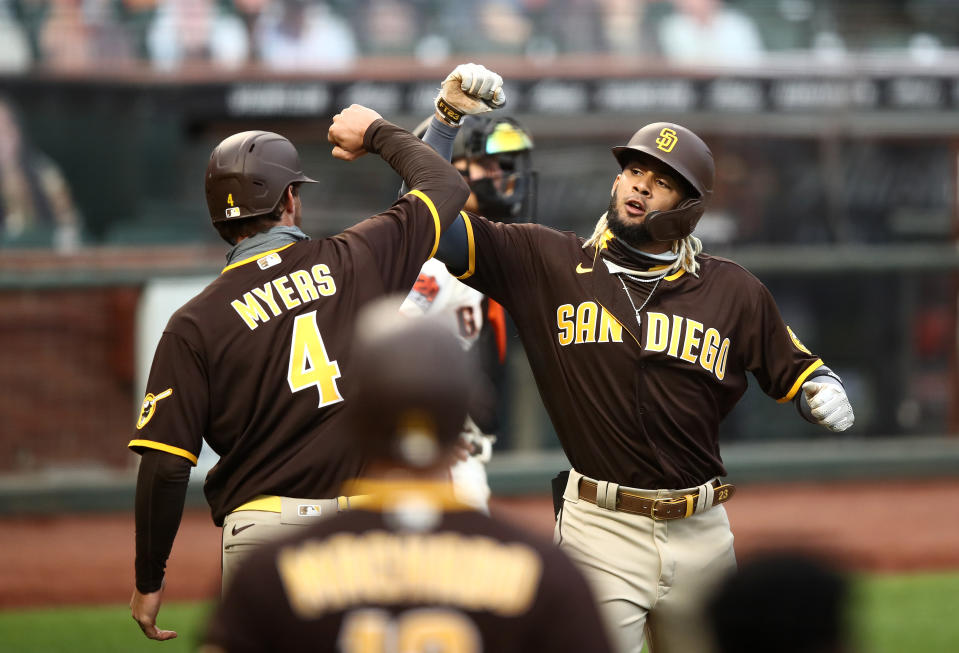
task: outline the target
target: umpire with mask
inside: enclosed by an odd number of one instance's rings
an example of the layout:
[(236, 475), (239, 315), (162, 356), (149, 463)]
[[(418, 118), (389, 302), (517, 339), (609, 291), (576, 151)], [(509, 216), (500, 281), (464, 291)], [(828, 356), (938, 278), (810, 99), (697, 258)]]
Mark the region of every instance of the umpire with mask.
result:
[[(162, 600), (166, 563), (181, 519), (191, 466), (195, 465), (204, 440), (221, 458), (208, 474), (203, 488), (216, 526), (222, 526), (222, 584), (228, 587), (237, 562), (252, 549), (320, 517), (349, 507), (349, 497), (338, 495), (341, 483), (362, 471), (364, 458), (342, 437), (344, 408), (349, 405), (357, 384), (349, 349), (355, 317), (365, 303), (391, 293), (409, 291), (423, 262), (433, 256), (441, 234), (465, 202), (469, 190), (458, 172), (416, 137), (386, 121), (372, 110), (355, 104), (334, 117), (328, 135), (334, 157), (350, 161), (368, 152), (378, 153), (412, 189), (388, 209), (335, 236), (313, 241), (300, 230), (300, 185), (314, 181), (302, 172), (296, 149), (286, 138), (270, 132), (248, 131), (228, 137), (213, 150), (206, 172), (207, 205), (215, 228), (232, 247), (221, 275), (172, 316), (158, 344), (131, 448), (141, 455), (136, 494), (136, 584), (130, 612), (148, 639), (166, 640), (177, 636), (175, 631), (157, 629), (156, 620)], [(492, 101), (503, 90), (486, 88), (484, 100)]]

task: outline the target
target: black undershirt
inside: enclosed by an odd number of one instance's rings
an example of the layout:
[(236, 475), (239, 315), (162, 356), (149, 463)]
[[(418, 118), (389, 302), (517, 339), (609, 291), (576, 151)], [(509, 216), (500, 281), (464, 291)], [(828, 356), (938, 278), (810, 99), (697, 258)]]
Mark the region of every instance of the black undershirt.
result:
[(161, 588), (166, 565), (182, 516), (191, 468), (190, 462), (182, 457), (161, 451), (149, 449), (142, 452), (138, 475), (135, 502), (136, 551), (135, 570), (137, 590), (143, 593), (155, 592)]

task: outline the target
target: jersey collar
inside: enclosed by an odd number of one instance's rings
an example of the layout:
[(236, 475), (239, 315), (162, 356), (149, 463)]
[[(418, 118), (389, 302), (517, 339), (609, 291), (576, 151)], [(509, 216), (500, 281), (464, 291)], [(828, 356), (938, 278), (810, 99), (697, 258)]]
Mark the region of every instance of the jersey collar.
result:
[(309, 236), (295, 226), (276, 226), (245, 239), (233, 247), (226, 255), (228, 266), (224, 269), (229, 269), (235, 265), (254, 260), (260, 255), (276, 251), (301, 240), (308, 240)]

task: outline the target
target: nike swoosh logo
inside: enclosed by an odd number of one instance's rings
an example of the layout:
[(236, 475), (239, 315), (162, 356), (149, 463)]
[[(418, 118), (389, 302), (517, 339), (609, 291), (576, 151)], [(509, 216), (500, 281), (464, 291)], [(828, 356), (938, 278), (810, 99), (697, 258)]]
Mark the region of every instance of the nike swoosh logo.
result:
[(248, 524), (243, 526), (239, 527), (235, 524), (232, 528), (232, 535), (235, 536), (239, 533), (255, 525), (256, 524)]
[(576, 268), (576, 272), (579, 274), (583, 274), (592, 272), (592, 268), (584, 268), (581, 263), (578, 263)]

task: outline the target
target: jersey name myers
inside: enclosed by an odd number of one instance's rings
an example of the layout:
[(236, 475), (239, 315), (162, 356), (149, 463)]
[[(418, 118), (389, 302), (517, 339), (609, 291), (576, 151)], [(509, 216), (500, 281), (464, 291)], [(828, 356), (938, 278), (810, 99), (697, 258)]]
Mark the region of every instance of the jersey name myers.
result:
[[(648, 311), (644, 321), (643, 348), (649, 352), (664, 352), (669, 356), (693, 364), (698, 364), (721, 381), (725, 376), (730, 342), (729, 338), (723, 338), (716, 328), (706, 328), (701, 322), (680, 316)], [(575, 307), (571, 304), (563, 304), (557, 308), (558, 343), (563, 346), (574, 344), (622, 342), (622, 325), (603, 308), (590, 300)]]
[(255, 329), (262, 323), (268, 322), (271, 316), (279, 316), (284, 309), (288, 310), (318, 299), (322, 296), (327, 297), (333, 295), (336, 291), (335, 283), (326, 264), (316, 264), (308, 271), (304, 269), (296, 270), (252, 289), (243, 294), (242, 299), (234, 299), (230, 304), (251, 330)]

